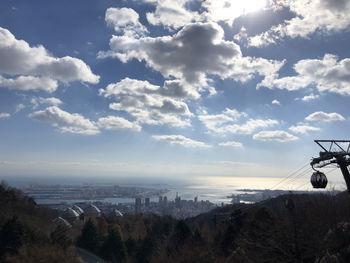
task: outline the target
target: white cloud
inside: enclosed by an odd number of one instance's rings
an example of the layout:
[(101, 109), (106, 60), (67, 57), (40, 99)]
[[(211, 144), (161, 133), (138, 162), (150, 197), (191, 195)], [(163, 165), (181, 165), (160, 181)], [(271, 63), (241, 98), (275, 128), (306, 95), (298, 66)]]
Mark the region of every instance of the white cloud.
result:
[(39, 105), (44, 104), (50, 105), (57, 106), (63, 103), (60, 99), (53, 97), (46, 98), (40, 97), (32, 97), (30, 101), (33, 105), (33, 109), (36, 109)]
[(320, 111), (319, 111), (311, 114), (306, 117), (305, 120), (310, 121), (327, 122), (338, 121), (342, 121), (346, 119), (341, 115), (337, 113), (327, 113)]
[(311, 93), (310, 95), (307, 95), (301, 98), (296, 98), (295, 100), (309, 101), (318, 99), (319, 97), (320, 99), (320, 95), (315, 94)]
[(282, 1), (279, 1), (279, 3), (289, 8), (291, 12), (296, 15), (292, 19), (286, 20), (283, 23), (273, 27), (267, 31), (259, 35), (250, 38), (248, 43), (252, 46), (262, 46), (274, 43), (286, 37), (294, 38), (298, 37), (302, 37), (304, 38), (315, 32), (323, 32), (327, 33), (333, 31), (340, 31), (349, 28), (350, 22), (350, 18), (349, 14), (350, 10), (350, 1), (344, 0), (311, 0), (313, 1), (305, 0), (286, 0)]
[[(311, 85), (315, 85), (319, 92), (330, 92), (345, 95), (350, 95), (350, 73), (349, 69), (350, 65), (350, 57), (339, 61), (335, 55), (326, 54), (322, 60), (316, 59), (309, 59), (301, 60), (294, 65), (294, 68), (297, 74), (296, 76), (277, 78), (277, 75), (272, 75), (268, 78), (266, 78), (256, 87), (264, 86), (270, 88), (286, 89), (290, 91), (297, 90), (307, 87)], [(316, 94), (314, 97), (305, 98), (310, 99), (316, 98)]]
[(251, 162), (243, 162), (227, 161), (216, 161), (215, 163), (220, 165), (229, 166), (242, 166), (246, 167), (253, 166), (261, 166), (260, 164)]
[[(182, 100), (188, 96), (191, 97), (191, 94), (181, 88), (181, 86), (173, 85), (174, 83), (165, 83), (164, 87), (153, 85), (147, 81), (143, 81), (126, 78), (119, 82), (110, 84), (104, 89), (100, 89), (100, 94), (106, 97), (114, 97), (118, 102), (111, 103), (109, 108), (119, 111), (125, 111), (135, 118), (138, 123), (143, 123), (153, 125), (160, 125), (165, 124), (178, 127), (190, 126), (190, 122), (189, 117), (193, 116), (189, 110), (187, 104)], [(170, 89), (166, 85), (175, 86)]]
[(76, 113), (72, 114), (62, 110), (56, 106), (52, 106), (42, 110), (29, 114), (29, 118), (43, 122), (50, 123), (55, 127), (57, 127), (61, 132), (65, 132), (91, 135), (98, 134), (99, 130), (95, 123), (85, 118), (81, 115)]
[(155, 25), (161, 25), (167, 27), (171, 29), (174, 28), (176, 29), (186, 25), (187, 24), (198, 20), (201, 18), (197, 12), (192, 12), (186, 9), (185, 4), (189, 1), (183, 0), (162, 0), (157, 3), (155, 12), (152, 13), (150, 12), (146, 14), (147, 19), (150, 24)]
[(239, 111), (235, 109), (231, 109), (227, 108), (223, 112), (224, 115), (232, 117), (234, 121), (237, 121), (239, 118), (244, 117), (248, 117), (248, 114), (244, 112), (239, 112)]
[(289, 130), (293, 131), (295, 133), (302, 134), (306, 134), (310, 131), (320, 131), (320, 128), (311, 126), (309, 125), (300, 125), (294, 126), (294, 125), (290, 127)]
[(275, 100), (272, 101), (272, 104), (279, 105), (280, 105), (280, 102), (279, 101), (275, 99)]
[(23, 104), (19, 104), (16, 106), (15, 113), (17, 113), (25, 108), (25, 105)]
[(53, 97), (46, 98), (40, 97), (38, 99), (41, 104), (48, 104), (52, 105), (57, 106), (63, 103), (60, 99)]
[(206, 114), (198, 115), (198, 119), (205, 125), (208, 130), (215, 133), (224, 134), (230, 133), (237, 134), (249, 134), (253, 133), (256, 129), (260, 128), (264, 128), (275, 125), (279, 123), (277, 120), (268, 119), (264, 120), (260, 119), (250, 119), (243, 123), (239, 124), (236, 123), (240, 117), (248, 117), (247, 113), (241, 112), (236, 111), (238, 110), (232, 109), (227, 109), (221, 113), (223, 114), (212, 115)]
[(166, 141), (172, 144), (180, 145), (186, 147), (193, 147), (208, 148), (213, 147), (203, 142), (193, 140), (185, 137), (181, 135), (153, 135), (152, 138), (159, 141)]
[(268, 119), (264, 120), (260, 119), (249, 119), (246, 123), (240, 124), (235, 124), (229, 125), (219, 128), (219, 132), (229, 133), (240, 134), (249, 134), (253, 133), (256, 129), (261, 128), (265, 128), (276, 125), (279, 123), (277, 120)]
[(248, 38), (248, 36), (246, 28), (242, 26), (239, 32), (235, 35), (234, 35), (233, 39), (239, 42)]
[(0, 118), (10, 118), (11, 116), (11, 114), (7, 113), (0, 113)]
[(58, 85), (57, 80), (66, 83), (73, 81), (78, 81), (96, 84), (99, 82), (99, 76), (93, 74), (89, 66), (85, 64), (82, 60), (68, 56), (60, 58), (56, 58), (50, 55), (48, 51), (42, 46), (30, 47), (28, 43), (23, 40), (17, 40), (11, 32), (4, 28), (0, 28), (0, 74), (4, 74), (7, 76), (13, 76), (13, 78), (6, 78), (0, 75), (0, 86), (11, 89), (28, 90), (44, 90), (48, 92), (52, 92), (56, 90)]
[(263, 141), (271, 141), (284, 142), (293, 141), (298, 139), (299, 138), (295, 136), (290, 134), (287, 132), (279, 130), (275, 130), (273, 131), (262, 131), (258, 133), (253, 136), (253, 139)]
[(233, 141), (229, 141), (225, 142), (219, 143), (219, 146), (229, 147), (238, 148), (243, 148), (243, 144), (239, 142)]
[(123, 118), (115, 116), (109, 116), (107, 117), (99, 118), (98, 122), (98, 126), (106, 130), (126, 130), (141, 131), (141, 126), (136, 123), (131, 122)]
[(252, 78), (256, 75), (267, 76), (274, 74), (280, 69), (284, 62), (250, 57), (243, 57), (239, 46), (232, 41), (228, 41), (224, 40), (224, 31), (218, 24), (212, 23), (193, 23), (185, 26), (178, 32), (172, 36), (166, 36), (153, 38), (149, 37), (145, 37), (137, 39), (126, 36), (113, 36), (110, 41), (110, 46), (111, 50), (106, 52), (99, 52), (98, 57), (102, 58), (111, 56), (119, 59), (125, 63), (133, 59), (146, 62), (149, 67), (159, 72), (166, 78), (175, 78), (192, 85), (190, 87), (204, 87), (208, 85), (208, 80), (210, 75), (215, 75), (223, 79), (230, 78), (243, 82)]
[(202, 6), (207, 10), (202, 14), (210, 20), (215, 21), (222, 21), (232, 25), (235, 19), (241, 16), (258, 10), (263, 8), (266, 4), (266, 0), (246, 0), (242, 1), (222, 0), (204, 0)]
[(137, 12), (130, 8), (107, 8), (105, 16), (105, 20), (108, 25), (113, 26), (115, 31), (119, 33), (123, 33), (125, 35), (138, 37), (143, 35), (148, 32), (146, 28), (139, 21), (139, 16)]
[(20, 76), (16, 78), (5, 78), (0, 75), (0, 87), (11, 89), (21, 90), (25, 91), (30, 90), (43, 90), (48, 92), (52, 92), (56, 90), (58, 86), (58, 85), (57, 81), (46, 77), (23, 76)]
[(217, 131), (219, 126), (223, 125), (228, 123), (237, 121), (239, 118), (249, 116), (244, 112), (240, 112), (235, 109), (231, 109), (227, 108), (221, 114), (211, 115), (210, 115), (205, 112), (205, 114), (198, 115), (198, 119), (210, 130), (215, 131)]
[(206, 115), (199, 115), (198, 118), (209, 130), (216, 131), (217, 127), (221, 125), (229, 122), (233, 122), (234, 120), (233, 118), (224, 114), (210, 115), (204, 114)]

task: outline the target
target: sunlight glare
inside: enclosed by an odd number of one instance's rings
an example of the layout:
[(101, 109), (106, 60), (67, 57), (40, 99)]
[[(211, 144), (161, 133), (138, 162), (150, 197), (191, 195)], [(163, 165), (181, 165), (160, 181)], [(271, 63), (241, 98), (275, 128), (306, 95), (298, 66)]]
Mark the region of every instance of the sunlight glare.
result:
[(208, 7), (212, 17), (222, 20), (232, 21), (239, 16), (258, 11), (264, 8), (267, 4), (267, 0), (230, 0), (232, 1), (224, 0), (214, 0), (216, 1), (211, 1)]
[(232, 1), (234, 2), (233, 6), (237, 6), (239, 8), (237, 9), (241, 11), (241, 14), (245, 14), (257, 11), (263, 9), (266, 5), (266, 0), (253, 0), (235, 1), (236, 0)]

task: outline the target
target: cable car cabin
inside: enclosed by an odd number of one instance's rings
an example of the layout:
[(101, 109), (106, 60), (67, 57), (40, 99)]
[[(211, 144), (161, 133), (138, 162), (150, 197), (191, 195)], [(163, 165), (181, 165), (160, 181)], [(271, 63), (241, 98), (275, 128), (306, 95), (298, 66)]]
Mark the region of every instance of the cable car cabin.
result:
[(326, 188), (328, 182), (327, 178), (324, 173), (320, 172), (321, 171), (317, 171), (313, 173), (311, 177), (311, 183), (314, 189), (315, 188)]

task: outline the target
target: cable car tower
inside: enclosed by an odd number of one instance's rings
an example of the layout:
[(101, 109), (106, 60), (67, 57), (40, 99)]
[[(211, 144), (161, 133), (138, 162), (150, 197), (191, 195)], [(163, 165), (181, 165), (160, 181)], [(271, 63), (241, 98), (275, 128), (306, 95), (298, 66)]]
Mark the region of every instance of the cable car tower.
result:
[(327, 179), (324, 173), (317, 170), (317, 168), (321, 168), (325, 167), (329, 165), (334, 165), (340, 168), (345, 180), (348, 191), (350, 194), (350, 174), (348, 168), (347, 168), (350, 164), (350, 140), (315, 140), (315, 143), (319, 145), (322, 149), (319, 154), (319, 157), (313, 158), (310, 164), (315, 171), (311, 177), (311, 183), (314, 188), (325, 188), (327, 184)]

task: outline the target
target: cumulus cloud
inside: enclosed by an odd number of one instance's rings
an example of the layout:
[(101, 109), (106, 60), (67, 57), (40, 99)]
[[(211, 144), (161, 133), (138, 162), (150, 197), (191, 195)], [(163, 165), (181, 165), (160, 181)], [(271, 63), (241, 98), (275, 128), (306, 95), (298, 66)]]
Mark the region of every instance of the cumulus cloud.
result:
[(53, 57), (42, 45), (32, 47), (23, 40), (17, 40), (13, 34), (7, 29), (0, 27), (0, 74), (14, 77), (8, 77), (0, 76), (0, 87), (22, 90), (44, 90), (48, 92), (52, 92), (56, 90), (58, 85), (57, 80), (66, 83), (73, 81), (78, 81), (95, 84), (99, 82), (99, 76), (93, 74), (89, 66), (85, 64), (82, 60), (68, 56), (60, 58)]
[(11, 116), (11, 114), (7, 113), (0, 113), (0, 118), (10, 118)]
[(160, 25), (172, 29), (176, 29), (181, 27), (191, 22), (196, 21), (200, 19), (200, 15), (196, 12), (192, 12), (186, 9), (186, 3), (189, 1), (183, 0), (162, 0), (157, 3), (155, 12), (148, 12), (146, 15), (148, 22), (153, 25)]
[(98, 122), (98, 126), (103, 129), (108, 130), (126, 130), (141, 131), (141, 126), (136, 123), (131, 122), (123, 118), (115, 116), (109, 116), (107, 117), (99, 118)]
[(315, 100), (321, 97), (319, 96), (321, 95), (311, 93), (311, 94), (305, 96), (301, 98), (297, 98), (294, 100), (308, 101)]
[(341, 115), (337, 113), (327, 113), (320, 111), (319, 111), (311, 114), (306, 117), (305, 120), (310, 121), (324, 122), (341, 121), (345, 120), (345, 118)]
[(247, 114), (244, 112), (240, 112), (235, 109), (231, 109), (225, 108), (227, 109), (220, 114), (211, 115), (206, 113), (199, 115), (198, 114), (198, 118), (209, 130), (213, 131), (217, 131), (219, 126), (223, 125), (228, 123), (237, 121), (239, 118), (243, 117), (247, 117)]
[(293, 141), (298, 139), (299, 138), (295, 136), (290, 134), (287, 132), (279, 130), (275, 130), (273, 131), (262, 131), (254, 135), (253, 134), (253, 139), (263, 141), (269, 141), (284, 142)]
[(85, 118), (81, 115), (76, 113), (72, 114), (62, 110), (56, 106), (52, 106), (43, 110), (37, 111), (33, 113), (29, 114), (29, 117), (35, 120), (43, 122), (50, 123), (55, 127), (57, 127), (61, 132), (65, 132), (81, 134), (93, 135), (99, 133), (99, 130), (95, 123)]
[(232, 41), (228, 41), (224, 40), (224, 31), (217, 23), (193, 23), (185, 26), (178, 32), (172, 36), (154, 37), (156, 38), (144, 37), (137, 39), (126, 36), (113, 36), (110, 41), (110, 46), (111, 50), (106, 52), (99, 52), (98, 57), (102, 58), (111, 56), (119, 59), (125, 63), (133, 59), (146, 62), (147, 66), (159, 72), (166, 78), (175, 78), (194, 86), (200, 87), (207, 86), (209, 75), (215, 75), (223, 79), (230, 78), (244, 82), (254, 77), (255, 75), (268, 76), (275, 73), (280, 69), (284, 62), (250, 57), (243, 57), (239, 46)]
[(166, 141), (170, 143), (171, 144), (181, 145), (181, 146), (194, 148), (198, 147), (203, 148), (209, 148), (213, 146), (206, 144), (206, 143), (190, 139), (181, 135), (153, 135), (152, 138), (159, 141)]
[(238, 148), (243, 148), (243, 144), (239, 142), (233, 141), (229, 141), (225, 142), (219, 143), (219, 146), (229, 147)]
[(311, 126), (310, 125), (303, 124), (294, 126), (292, 126), (288, 129), (295, 133), (302, 134), (307, 134), (309, 132), (316, 131), (320, 131), (320, 128)]
[(239, 17), (258, 10), (264, 8), (266, 4), (266, 0), (247, 0), (243, 1), (221, 0), (203, 0), (202, 6), (207, 11), (201, 15), (212, 21), (216, 21), (216, 22), (220, 21), (225, 22), (230, 25), (233, 25), (234, 21)]
[(276, 105), (280, 105), (280, 102), (279, 101), (275, 99), (275, 100), (272, 101), (272, 104)]
[[(153, 85), (147, 81), (143, 81), (127, 78), (125, 78), (119, 82), (110, 84), (104, 89), (100, 89), (100, 95), (114, 98), (118, 102), (111, 103), (109, 108), (119, 111), (125, 111), (135, 118), (138, 123), (143, 123), (153, 125), (159, 125), (166, 124), (179, 127), (189, 126), (190, 122), (189, 118), (192, 114), (183, 99), (187, 97), (191, 97), (191, 94), (184, 90), (173, 82), (165, 83), (164, 87)], [(168, 88), (169, 84), (172, 88)]]
[(16, 106), (15, 113), (17, 113), (22, 110), (26, 107), (24, 104), (19, 104)]
[(350, 22), (350, 18), (349, 14), (350, 10), (350, 2), (346, 0), (315, 0), (311, 1), (307, 0), (286, 0), (277, 2), (282, 5), (289, 8), (291, 12), (296, 15), (292, 19), (286, 20), (281, 24), (274, 26), (267, 31), (259, 35), (254, 36), (249, 39), (249, 44), (252, 46), (263, 46), (275, 43), (281, 39), (288, 37), (293, 38), (300, 37), (304, 38), (317, 31), (322, 32), (340, 31), (349, 28)]
[(219, 128), (219, 133), (223, 132), (223, 133), (244, 134), (249, 134), (253, 133), (256, 129), (263, 128), (265, 128), (276, 125), (279, 123), (277, 120), (268, 119), (264, 120), (260, 119), (249, 119), (248, 121), (242, 124), (233, 124), (224, 126)]
[(106, 11), (105, 16), (105, 20), (108, 25), (113, 27), (115, 31), (119, 33), (123, 33), (124, 35), (133, 36), (139, 36), (143, 35), (148, 32), (146, 28), (139, 21), (139, 16), (137, 12), (130, 8), (108, 8)]
[(20, 76), (16, 78), (5, 78), (1, 76), (0, 77), (0, 87), (11, 89), (21, 90), (25, 91), (30, 90), (43, 90), (48, 92), (52, 92), (56, 90), (58, 86), (58, 82), (55, 80), (45, 77), (24, 76)]
[(44, 104), (50, 105), (57, 106), (63, 103), (60, 99), (53, 97), (46, 98), (40, 97), (32, 97), (30, 101), (33, 105), (33, 109), (36, 109), (39, 105)]
[[(257, 86), (258, 88), (262, 86), (272, 88), (285, 89), (291, 91), (307, 87), (311, 85), (315, 85), (319, 92), (330, 92), (345, 95), (350, 95), (350, 57), (339, 61), (336, 55), (326, 54), (322, 60), (316, 59), (309, 59), (301, 60), (294, 65), (294, 68), (297, 74), (296, 76), (292, 76), (280, 78), (276, 75), (272, 75), (265, 79)], [(307, 99), (317, 98), (314, 96), (306, 98)]]
[(245, 118), (249, 116), (243, 112), (239, 112), (234, 109), (227, 109), (220, 114), (213, 115), (207, 114), (198, 115), (198, 119), (205, 125), (207, 129), (211, 132), (222, 134), (232, 133), (235, 134), (249, 134), (253, 133), (256, 129), (260, 128), (264, 128), (275, 125), (279, 123), (277, 120), (267, 119), (266, 120), (260, 119), (249, 119), (242, 123), (238, 124), (236, 123), (241, 116)]

